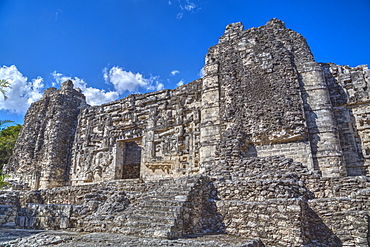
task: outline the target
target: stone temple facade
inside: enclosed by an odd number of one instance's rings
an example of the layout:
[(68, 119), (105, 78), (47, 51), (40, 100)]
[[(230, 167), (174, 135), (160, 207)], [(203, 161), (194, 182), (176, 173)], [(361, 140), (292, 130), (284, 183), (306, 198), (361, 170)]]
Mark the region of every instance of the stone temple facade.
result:
[[(103, 231), (137, 235), (175, 238), (197, 233), (228, 233), (233, 235), (259, 239), (261, 246), (367, 246), (370, 242), (369, 220), (370, 170), (370, 72), (366, 66), (351, 67), (316, 62), (305, 39), (299, 34), (287, 28), (281, 20), (273, 19), (263, 26), (246, 30), (241, 23), (230, 24), (217, 44), (209, 49), (205, 59), (204, 77), (174, 89), (144, 94), (135, 94), (116, 101), (98, 106), (88, 106), (80, 89), (74, 89), (71, 81), (64, 82), (60, 89), (48, 88), (41, 100), (32, 104), (28, 111), (12, 157), (5, 170), (13, 182), (12, 191), (4, 192), (8, 199), (1, 203), (8, 210), (3, 224), (14, 222), (17, 227), (48, 229), (82, 229), (86, 231)], [(167, 228), (154, 223), (157, 216), (143, 216), (141, 210), (166, 211), (176, 206), (177, 210)]]
[(369, 143), (370, 93), (368, 86), (370, 72), (366, 66), (351, 67), (316, 63), (304, 38), (295, 32), (286, 28), (279, 20), (272, 20), (262, 27), (245, 31), (241, 23), (230, 24), (217, 45), (208, 50), (203, 78), (172, 90), (167, 90), (141, 95), (131, 95), (123, 99), (99, 106), (89, 107), (85, 102), (84, 96), (70, 82), (65, 82), (60, 90), (49, 88), (42, 99), (31, 106), (25, 119), (25, 123), (13, 156), (6, 170), (14, 179), (27, 183), (33, 189), (107, 181), (129, 178), (155, 179), (170, 178), (200, 174), (211, 168), (220, 157), (262, 157), (274, 155), (283, 155), (301, 163), (313, 171), (320, 171), (324, 177), (334, 177), (350, 175), (365, 175), (369, 173), (370, 149)]

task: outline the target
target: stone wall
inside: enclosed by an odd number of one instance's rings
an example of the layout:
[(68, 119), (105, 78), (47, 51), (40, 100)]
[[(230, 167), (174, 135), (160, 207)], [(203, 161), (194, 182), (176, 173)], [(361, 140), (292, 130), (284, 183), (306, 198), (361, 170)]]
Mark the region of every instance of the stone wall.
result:
[(209, 176), (215, 179), (214, 184), (217, 191), (217, 199), (216, 203), (218, 211), (222, 216), (225, 227), (227, 233), (239, 236), (253, 236), (261, 239), (263, 243), (270, 246), (302, 246), (309, 241), (304, 235), (305, 230), (302, 228), (302, 224), (305, 220), (305, 201), (313, 196), (305, 187), (304, 181), (300, 178), (307, 177), (319, 177), (319, 174), (310, 171), (299, 163), (295, 163), (290, 159), (280, 156), (260, 157), (262, 158), (246, 158), (237, 161), (233, 159), (223, 159), (218, 161), (217, 168), (209, 171)]
[[(294, 51), (300, 49), (307, 53), (307, 58), (312, 57), (308, 47), (303, 38), (293, 31), (286, 29), (283, 23), (277, 20), (272, 20), (262, 27), (243, 30), (242, 23), (230, 24), (221, 38), (219, 44), (211, 48), (206, 60), (218, 64), (219, 68), (221, 109), (220, 114), (222, 121), (222, 139), (218, 149), (223, 152), (218, 155), (235, 156), (251, 156), (253, 149), (257, 151), (255, 155), (259, 155), (259, 146), (281, 143), (297, 143), (308, 140), (307, 131), (299, 82), (299, 75), (294, 65), (295, 59)], [(290, 150), (285, 149), (285, 155), (291, 156)], [(235, 143), (237, 139), (240, 143)]]
[(20, 198), (18, 193), (10, 192), (6, 192), (0, 191), (0, 226), (5, 227), (10, 227), (14, 226), (15, 219), (17, 216), (21, 208)]
[(301, 78), (301, 84), (302, 96), (304, 104), (307, 124), (309, 131), (309, 138), (311, 145), (314, 169), (316, 170), (320, 170), (325, 177), (345, 176), (346, 172), (342, 150), (340, 143), (339, 135), (331, 104), (328, 90), (323, 71), (320, 65), (314, 62), (306, 62), (300, 70)]
[(248, 146), (247, 153), (247, 157), (257, 157), (280, 156), (285, 156), (291, 158), (295, 161), (304, 164), (309, 167), (313, 167), (313, 163), (310, 142), (308, 141), (301, 141), (299, 142), (277, 143), (273, 143), (266, 145), (252, 145)]
[(367, 176), (327, 178), (321, 177), (319, 172), (310, 171), (299, 163), (295, 163), (291, 159), (275, 156), (274, 157), (248, 158), (237, 161), (230, 159), (220, 160), (217, 169), (211, 170), (209, 174), (214, 180), (214, 186), (217, 192), (217, 198), (216, 203), (218, 211), (221, 215), (227, 233), (239, 236), (251, 236), (261, 239), (263, 243), (269, 246), (366, 246), (370, 243), (369, 214), (369, 207), (370, 181)]
[(334, 113), (339, 131), (340, 135), (341, 143), (345, 157), (347, 171), (348, 175), (364, 175), (369, 173), (369, 161), (370, 156), (369, 139), (369, 131), (368, 122), (370, 109), (369, 106), (370, 92), (368, 88), (370, 75), (369, 69), (364, 65), (353, 68), (346, 66), (342, 66), (331, 64), (321, 64), (325, 73), (326, 82), (329, 88), (331, 102), (334, 108)]
[[(254, 157), (237, 160), (231, 159), (224, 159), (207, 172), (208, 176), (201, 176), (145, 182), (139, 179), (124, 179), (117, 181), (32, 191), (7, 192), (0, 199), (0, 204), (13, 209), (14, 214), (8, 219), (8, 223), (15, 219), (17, 225), (24, 228), (81, 230), (93, 232), (100, 231), (116, 232), (141, 236), (152, 236), (172, 238), (190, 234), (225, 233), (241, 237), (258, 238), (267, 246), (369, 246), (369, 233), (370, 179), (364, 176), (328, 178), (322, 178), (318, 171), (310, 171), (301, 164), (278, 155), (270, 157)], [(173, 222), (173, 228), (161, 228), (164, 223)], [(173, 221), (174, 215), (177, 220)]]
[(225, 224), (227, 228), (227, 233), (234, 235), (260, 238), (266, 246), (303, 246), (302, 231), (301, 226), (303, 211), (302, 206), (303, 204), (301, 200), (297, 199), (277, 199), (261, 202), (231, 201), (221, 201), (217, 202), (217, 206), (224, 219)]
[[(10, 188), (16, 191), (4, 193), (0, 200), (0, 222), (26, 228), (65, 229), (96, 232), (103, 231), (142, 236), (151, 236), (171, 239), (193, 234), (226, 233), (242, 237), (260, 238), (267, 246), (368, 246), (370, 242), (369, 220), (370, 192), (369, 166), (370, 154), (369, 120), (370, 108), (369, 69), (365, 66), (352, 67), (316, 63), (304, 38), (299, 34), (286, 28), (280, 20), (272, 19), (264, 26), (245, 30), (241, 23), (230, 24), (216, 46), (210, 48), (205, 60), (204, 77), (175, 89), (143, 94), (137, 94), (99, 106), (88, 107), (82, 94), (68, 81), (63, 84), (60, 90), (48, 89), (41, 100), (32, 104), (26, 116), (24, 125), (10, 162), (4, 170), (20, 183)], [(49, 188), (40, 190), (17, 190), (21, 188), (29, 189)]]
[(175, 89), (143, 94), (137, 94), (99, 106), (87, 107), (82, 94), (72, 88), (71, 82), (64, 83), (59, 91), (53, 88), (46, 90), (43, 99), (33, 104), (26, 115), (25, 124), (6, 171), (14, 179), (27, 184), (31, 188), (46, 188), (70, 184), (75, 185), (132, 178), (157, 179), (195, 175), (211, 169), (217, 160), (224, 157), (236, 159), (247, 157), (265, 157), (273, 155), (282, 155), (300, 162), (313, 171), (320, 171), (323, 177), (334, 177), (350, 175), (367, 175), (370, 150), (368, 136), (369, 71), (366, 66), (351, 67), (316, 63), (305, 39), (299, 34), (287, 28), (281, 20), (273, 19), (263, 26), (246, 30), (240, 22), (228, 25), (218, 44), (210, 48), (205, 60), (204, 77)]
[(287, 29), (281, 21), (273, 19), (264, 26), (243, 31), (242, 23), (230, 24), (217, 45), (211, 48), (206, 58), (206, 69), (212, 66), (217, 69), (220, 93), (221, 140), (218, 145), (218, 151), (217, 155), (230, 157), (267, 156), (277, 154), (292, 158), (302, 162), (312, 170), (320, 170), (325, 177), (346, 175), (346, 169), (344, 164), (341, 144), (323, 71), (320, 65), (316, 63), (304, 38), (300, 35), (291, 30)]
[(33, 189), (44, 188), (49, 188), (57, 186), (63, 186), (69, 183), (69, 170), (71, 166), (72, 146), (77, 123), (77, 117), (81, 109), (86, 108), (85, 96), (78, 90), (73, 89), (73, 85), (72, 81), (67, 81), (62, 84), (60, 91), (54, 88), (50, 88), (45, 91), (42, 99), (32, 104), (27, 112), (20, 134), (14, 149), (14, 153), (9, 162), (4, 168), (4, 172), (10, 175), (11, 179), (19, 182), (28, 183), (28, 186)]
[[(198, 173), (200, 169), (199, 164), (199, 146), (200, 132), (199, 128), (200, 116), (200, 99), (202, 87), (201, 80), (198, 80), (173, 90), (167, 90), (141, 95), (131, 95), (121, 100), (99, 106), (91, 107), (81, 112), (73, 148), (73, 164), (71, 170), (71, 180), (73, 185), (89, 182), (107, 181), (116, 179), (141, 177), (147, 179), (184, 176)], [(127, 169), (131, 159), (135, 159), (136, 171), (133, 173)], [(127, 145), (135, 146), (136, 153), (128, 152), (129, 156), (125, 155)], [(125, 173), (134, 174), (129, 176)]]
[(305, 214), (306, 218), (307, 235), (312, 239), (322, 239), (323, 242), (330, 246), (368, 246), (370, 242), (369, 235), (369, 211), (362, 210), (358, 208), (362, 203), (350, 198), (332, 198), (328, 199), (322, 199), (310, 200), (307, 204), (307, 209)]

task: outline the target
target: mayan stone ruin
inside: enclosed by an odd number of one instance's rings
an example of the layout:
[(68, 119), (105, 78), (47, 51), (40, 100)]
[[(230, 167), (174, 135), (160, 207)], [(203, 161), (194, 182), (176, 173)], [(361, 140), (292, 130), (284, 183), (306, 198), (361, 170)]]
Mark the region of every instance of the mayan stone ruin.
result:
[[(80, 89), (74, 89), (71, 81), (64, 82), (60, 89), (50, 88), (45, 91), (43, 98), (30, 106), (12, 156), (4, 171), (10, 175), (10, 186), (0, 191), (0, 225), (8, 229), (62, 230), (75, 233), (105, 233), (154, 239), (153, 244), (178, 238), (189, 246), (204, 246), (191, 241), (187, 242), (186, 237), (216, 235), (235, 238), (240, 241), (221, 246), (370, 246), (370, 72), (366, 64), (354, 67), (316, 62), (304, 37), (293, 30), (287, 29), (282, 21), (273, 18), (263, 26), (245, 30), (241, 22), (227, 25), (225, 32), (205, 56), (204, 77), (174, 89), (142, 94), (134, 94), (119, 100), (98, 106), (88, 106)], [(13, 246), (21, 246), (23, 240), (13, 240)]]

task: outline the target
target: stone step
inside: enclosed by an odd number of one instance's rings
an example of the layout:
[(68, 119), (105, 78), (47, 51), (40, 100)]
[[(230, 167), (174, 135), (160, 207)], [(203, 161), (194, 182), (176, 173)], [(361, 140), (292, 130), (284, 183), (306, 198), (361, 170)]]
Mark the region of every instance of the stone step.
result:
[(142, 211), (144, 210), (149, 211), (154, 211), (171, 212), (178, 212), (184, 207), (179, 206), (167, 205), (159, 205), (155, 206), (151, 205), (140, 205), (135, 208), (136, 209)]
[[(108, 225), (113, 223), (112, 221), (102, 220), (83, 220), (85, 221), (80, 221), (78, 226), (77, 226), (78, 228), (83, 227), (87, 227), (89, 228), (100, 227), (100, 228), (104, 225)], [(73, 220), (75, 219), (70, 219)]]
[(171, 196), (179, 195), (183, 195), (188, 194), (191, 189), (189, 188), (184, 189), (186, 188), (181, 189), (177, 188), (165, 188), (167, 189), (156, 190), (145, 193), (145, 194), (152, 195), (173, 195)]
[(172, 226), (173, 228), (174, 223), (168, 224), (164, 222), (153, 222), (141, 221), (126, 219), (128, 220), (124, 223), (123, 227), (128, 227), (140, 229), (154, 229), (152, 230), (159, 229), (166, 229), (170, 230)]
[(139, 194), (144, 193), (146, 193), (145, 188), (120, 188), (117, 190), (125, 192), (126, 194), (131, 193)]
[(117, 232), (126, 235), (132, 235), (140, 237), (162, 238), (165, 239), (173, 239), (178, 237), (176, 234), (171, 231), (171, 226), (167, 226), (159, 227), (155, 229), (140, 229), (136, 227), (130, 227), (126, 226), (128, 227), (121, 227), (114, 229), (114, 232)]
[(172, 225), (175, 223), (176, 219), (175, 217), (171, 217), (151, 216), (145, 216), (136, 214), (134, 215), (129, 215), (127, 218), (127, 222), (143, 222), (153, 224), (151, 223), (160, 224), (167, 224)]
[(134, 192), (138, 192), (148, 194), (173, 194), (171, 195), (180, 194), (185, 194), (189, 192), (191, 190), (192, 186), (186, 185), (187, 186), (183, 185), (169, 184), (171, 185), (155, 186), (154, 188), (148, 187), (147, 189), (146, 185), (136, 186), (120, 186), (116, 189), (123, 191), (127, 193)]
[(70, 214), (73, 207), (73, 205), (71, 204), (46, 204), (28, 203), (23, 209), (26, 214), (22, 216), (37, 217), (69, 217)]
[(196, 186), (194, 182), (185, 182), (181, 183), (171, 182), (172, 183), (167, 183), (163, 184), (159, 183), (155, 184), (155, 187), (160, 188), (158, 189), (165, 188), (188, 188)]
[(158, 208), (160, 208), (164, 206), (180, 207), (184, 205), (184, 202), (180, 201), (170, 200), (158, 200), (150, 199), (152, 200), (147, 200), (143, 202), (143, 201), (138, 204), (137, 207), (139, 209), (145, 208), (149, 210), (157, 209), (157, 210), (161, 211), (163, 210)]
[(150, 195), (143, 195), (141, 198), (141, 200), (148, 201), (174, 201), (185, 202), (187, 199), (187, 194), (182, 194), (182, 195), (177, 193), (176, 195), (158, 195), (154, 196)]
[(150, 183), (157, 184), (162, 186), (163, 185), (175, 184), (178, 185), (193, 184), (197, 182), (199, 178), (193, 177), (188, 177), (190, 178), (171, 179), (167, 179), (155, 181), (147, 181), (148, 185)]
[(180, 212), (181, 211), (181, 207), (175, 207), (178, 208), (174, 211), (166, 211), (148, 210), (135, 210), (133, 213), (137, 215), (145, 216), (149, 216), (166, 217), (177, 217), (177, 216)]
[(147, 184), (148, 188), (152, 188), (155, 187), (155, 188), (160, 190), (163, 189), (168, 189), (166, 188), (172, 189), (177, 188), (181, 189), (185, 189), (190, 188), (195, 186), (195, 183), (190, 182), (182, 183), (178, 183), (172, 182), (170, 183), (149, 183)]

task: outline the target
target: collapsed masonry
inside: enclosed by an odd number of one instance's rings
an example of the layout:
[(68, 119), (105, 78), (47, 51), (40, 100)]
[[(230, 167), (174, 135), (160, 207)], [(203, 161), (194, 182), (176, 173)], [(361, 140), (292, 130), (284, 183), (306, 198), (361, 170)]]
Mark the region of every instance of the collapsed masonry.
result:
[[(5, 170), (17, 184), (13, 188), (23, 188), (10, 193), (5, 203), (4, 223), (14, 220), (18, 227), (82, 229), (86, 231), (110, 231), (128, 234), (174, 238), (196, 233), (219, 232), (260, 239), (270, 246), (319, 246), (367, 246), (370, 242), (369, 220), (370, 192), (369, 168), (370, 164), (370, 92), (368, 88), (370, 73), (367, 66), (350, 67), (316, 62), (304, 38), (288, 28), (279, 20), (272, 19), (265, 26), (245, 30), (241, 23), (230, 24), (217, 44), (209, 49), (204, 68), (204, 77), (175, 89), (145, 94), (131, 95), (123, 99), (99, 106), (88, 106), (83, 95), (68, 81), (63, 84), (60, 90), (48, 89), (41, 100), (32, 104), (28, 112), (12, 157)], [(169, 220), (161, 225), (164, 216)]]

